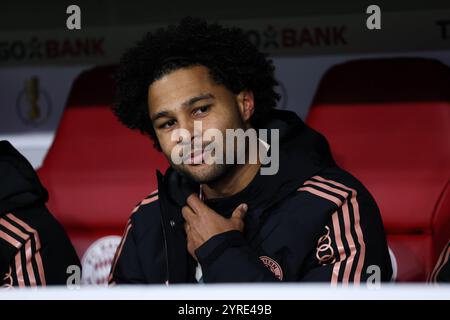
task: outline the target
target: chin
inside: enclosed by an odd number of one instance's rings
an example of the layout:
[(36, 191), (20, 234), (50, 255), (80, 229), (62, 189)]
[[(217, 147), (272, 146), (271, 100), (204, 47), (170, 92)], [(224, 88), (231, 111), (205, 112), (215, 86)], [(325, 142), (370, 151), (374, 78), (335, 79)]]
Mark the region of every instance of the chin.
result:
[(215, 164), (211, 165), (207, 164), (202, 164), (198, 165), (183, 165), (174, 167), (174, 169), (183, 174), (187, 176), (193, 180), (197, 183), (202, 184), (209, 184), (221, 179), (225, 174), (228, 170), (226, 165), (222, 164)]

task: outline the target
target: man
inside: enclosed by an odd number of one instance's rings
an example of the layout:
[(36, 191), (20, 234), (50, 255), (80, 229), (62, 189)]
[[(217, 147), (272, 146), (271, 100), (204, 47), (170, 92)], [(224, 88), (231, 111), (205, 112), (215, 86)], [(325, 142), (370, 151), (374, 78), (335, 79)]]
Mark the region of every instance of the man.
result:
[(37, 175), (30, 163), (7, 141), (0, 141), (0, 277), (0, 286), (9, 288), (29, 286), (66, 285), (68, 275), (67, 268), (72, 265), (80, 267), (80, 263), (76, 253), (64, 230), (47, 209), (45, 204), (48, 199), (47, 191), (41, 184)]
[[(305, 125), (294, 112), (274, 110), (279, 97), (274, 90), (277, 83), (274, 78), (272, 63), (249, 42), (241, 30), (208, 23), (198, 19), (186, 18), (176, 25), (150, 33), (123, 56), (117, 76), (118, 102), (112, 110), (128, 128), (137, 129), (153, 138), (156, 147), (166, 155), (171, 165), (164, 176), (158, 172), (158, 190), (152, 193), (134, 209), (115, 257), (110, 276), (110, 283), (194, 283), (286, 281), (324, 281), (332, 283), (359, 283), (373, 276), (374, 265), (377, 279), (385, 281), (391, 278), (391, 266), (381, 218), (376, 203), (363, 185), (348, 173), (336, 166), (325, 138)], [(259, 136), (258, 145), (267, 151), (266, 156), (250, 162), (251, 143), (232, 147), (215, 136), (205, 134), (211, 129), (225, 137), (227, 130), (244, 131), (266, 129), (272, 133)], [(244, 148), (244, 164), (240, 163), (235, 155), (230, 156), (231, 163), (212, 163), (205, 161), (211, 145), (225, 145), (223, 150), (215, 150), (214, 156), (227, 155)], [(261, 174), (269, 154), (279, 161), (275, 174)], [(182, 155), (183, 163), (176, 160), (178, 155)]]

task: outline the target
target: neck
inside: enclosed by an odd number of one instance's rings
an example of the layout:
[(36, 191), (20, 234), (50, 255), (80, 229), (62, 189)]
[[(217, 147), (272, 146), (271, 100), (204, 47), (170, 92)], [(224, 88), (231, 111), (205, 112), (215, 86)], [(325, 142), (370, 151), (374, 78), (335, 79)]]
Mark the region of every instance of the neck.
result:
[(203, 184), (202, 189), (207, 199), (208, 198), (221, 198), (231, 196), (241, 191), (246, 187), (247, 187), (259, 171), (261, 165), (259, 162), (255, 164), (249, 164), (237, 165), (224, 177), (219, 181), (209, 184)]

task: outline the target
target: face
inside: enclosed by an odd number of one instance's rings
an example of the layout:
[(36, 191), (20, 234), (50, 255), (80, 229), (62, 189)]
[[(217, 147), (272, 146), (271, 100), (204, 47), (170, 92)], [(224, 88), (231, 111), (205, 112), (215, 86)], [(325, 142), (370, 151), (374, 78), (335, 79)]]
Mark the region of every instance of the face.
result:
[[(194, 137), (203, 136), (203, 132), (211, 128), (219, 130), (225, 138), (225, 129), (250, 128), (250, 118), (254, 109), (253, 96), (250, 91), (243, 91), (239, 94), (235, 94), (222, 85), (216, 84), (209, 73), (208, 69), (203, 66), (193, 66), (176, 70), (155, 81), (149, 86), (148, 95), (149, 114), (158, 140), (162, 150), (174, 169), (200, 183), (210, 183), (218, 180), (230, 171), (233, 165), (221, 164), (209, 164), (202, 162), (198, 164), (175, 164), (171, 158), (172, 151), (180, 142), (171, 140), (175, 129), (184, 129), (190, 133), (192, 147), (194, 151)], [(197, 130), (194, 133), (194, 121), (201, 121), (201, 131)], [(202, 138), (202, 149), (212, 142)], [(223, 151), (225, 160), (226, 143)]]

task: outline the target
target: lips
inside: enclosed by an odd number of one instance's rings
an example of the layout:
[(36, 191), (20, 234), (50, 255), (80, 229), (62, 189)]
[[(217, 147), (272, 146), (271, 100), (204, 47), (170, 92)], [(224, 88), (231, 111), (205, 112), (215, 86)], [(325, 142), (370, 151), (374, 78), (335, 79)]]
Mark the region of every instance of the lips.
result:
[(213, 143), (209, 143), (209, 144), (205, 146), (200, 150), (195, 150), (183, 158), (183, 163), (186, 164), (194, 165), (203, 164), (204, 156), (205, 152), (210, 150), (213, 146)]
[(204, 151), (201, 152), (196, 154), (192, 153), (191, 154), (190, 161), (191, 159), (191, 164), (201, 164), (203, 161), (204, 155)]

